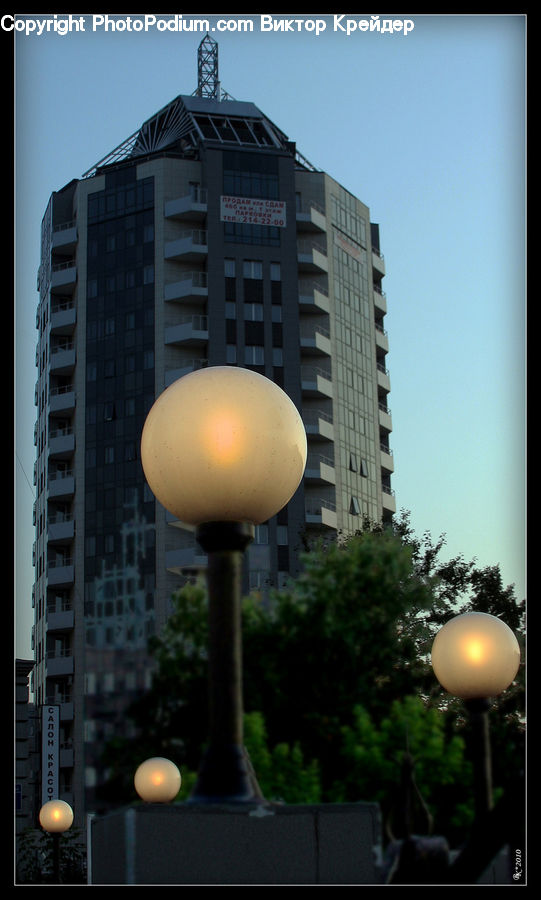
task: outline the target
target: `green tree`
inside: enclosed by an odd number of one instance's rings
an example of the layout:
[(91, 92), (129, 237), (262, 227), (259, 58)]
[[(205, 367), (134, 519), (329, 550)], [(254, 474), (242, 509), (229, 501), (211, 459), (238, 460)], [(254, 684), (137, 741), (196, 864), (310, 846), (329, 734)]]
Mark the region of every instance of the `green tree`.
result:
[[(407, 514), (401, 515), (392, 530), (364, 522), (364, 531), (326, 546), (317, 544), (303, 555), (303, 573), (284, 590), (272, 593), (269, 603), (250, 595), (243, 603), (244, 693), (246, 714), (246, 741), (265, 795), (291, 802), (333, 802), (340, 797), (370, 799), (362, 793), (379, 783), (388, 795), (397, 777), (396, 761), (389, 769), (390, 721), (395, 728), (401, 710), (408, 710), (414, 734), (425, 734), (415, 747), (417, 781), (423, 795), (437, 799), (437, 808), (449, 828), (467, 821), (466, 761), (457, 765), (468, 727), (462, 703), (448, 696), (438, 684), (430, 667), (430, 650), (437, 631), (452, 616), (472, 608), (501, 616), (520, 637), (523, 633), (523, 604), (517, 604), (512, 587), (503, 588), (498, 566), (480, 569), (460, 556), (441, 562), (445, 538), (415, 537)], [(119, 741), (106, 750), (118, 796), (133, 798), (134, 767), (148, 755), (167, 755), (182, 768), (185, 789), (192, 782), (207, 735), (207, 625), (205, 585), (199, 582), (179, 590), (173, 597), (173, 612), (161, 634), (151, 641), (156, 667), (151, 689), (130, 710), (142, 738), (132, 745)], [(523, 737), (523, 676), (498, 702), (497, 716), (491, 716), (496, 751), (495, 786), (506, 787), (506, 766), (515, 768)], [(372, 730), (371, 779), (364, 777), (352, 749), (360, 729), (359, 709)], [(430, 776), (439, 769), (433, 758), (438, 752), (447, 763), (437, 786)], [(420, 697), (414, 709), (405, 698)], [(455, 778), (453, 790), (444, 778)]]
[(333, 784), (333, 793), (340, 802), (373, 801), (379, 803), (387, 833), (403, 837), (403, 807), (402, 768), (406, 754), (411, 755), (414, 764), (413, 775), (420, 794), (412, 792), (411, 829), (413, 833), (444, 833), (449, 838), (461, 833), (471, 822), (471, 806), (472, 772), (470, 763), (465, 755), (465, 743), (462, 737), (447, 732), (444, 713), (434, 708), (428, 709), (419, 696), (408, 696), (393, 702), (387, 714), (378, 720), (363, 706), (355, 706), (353, 723), (342, 727), (341, 775)]
[(412, 646), (404, 641), (396, 623), (409, 608), (423, 608), (431, 602), (430, 586), (413, 573), (411, 550), (390, 532), (373, 533), (367, 532), (304, 554), (304, 573), (287, 589), (271, 595), (270, 609), (252, 598), (246, 600), (244, 626), (245, 695), (247, 710), (263, 710), (271, 743), (298, 741), (309, 758), (317, 758), (321, 768), (323, 795), (327, 800), (338, 761), (341, 725), (350, 722), (354, 705), (361, 704), (373, 710), (386, 711), (393, 700), (414, 690)]
[[(53, 859), (53, 835), (36, 828), (27, 828), (17, 837), (16, 856), (16, 884), (54, 884)], [(59, 860), (60, 876), (63, 884), (86, 884), (86, 852), (85, 841), (78, 829), (71, 829), (60, 836), (60, 853)]]

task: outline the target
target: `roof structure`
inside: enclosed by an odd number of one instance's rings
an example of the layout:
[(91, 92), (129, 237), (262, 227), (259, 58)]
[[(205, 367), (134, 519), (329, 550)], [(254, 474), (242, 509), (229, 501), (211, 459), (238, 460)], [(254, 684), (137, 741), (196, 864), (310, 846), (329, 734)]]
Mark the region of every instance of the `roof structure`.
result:
[(263, 147), (295, 153), (297, 163), (302, 167), (317, 171), (297, 150), (294, 143), (251, 102), (237, 101), (221, 90), (218, 79), (217, 56), (217, 44), (207, 35), (199, 47), (198, 87), (192, 96), (179, 95), (149, 119), (135, 132), (82, 175), (83, 179), (95, 175), (101, 168), (139, 157), (145, 157), (167, 150), (174, 151), (186, 156), (193, 156), (202, 143), (215, 142), (221, 145)]

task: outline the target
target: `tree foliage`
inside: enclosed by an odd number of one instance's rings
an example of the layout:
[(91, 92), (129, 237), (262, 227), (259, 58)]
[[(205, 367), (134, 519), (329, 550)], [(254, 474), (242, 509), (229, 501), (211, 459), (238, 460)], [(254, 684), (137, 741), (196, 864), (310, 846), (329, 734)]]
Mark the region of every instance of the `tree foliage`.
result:
[[(406, 514), (400, 515), (391, 530), (366, 522), (359, 534), (305, 551), (301, 576), (265, 601), (253, 594), (243, 600), (245, 739), (265, 796), (292, 803), (376, 799), (390, 818), (407, 742), (415, 761), (416, 781), (429, 808), (437, 809), (440, 834), (467, 824), (471, 813), (470, 771), (464, 748), (468, 730), (461, 703), (450, 698), (436, 682), (430, 664), (430, 650), (437, 631), (450, 617), (473, 609), (502, 617), (523, 644), (525, 603), (517, 603), (512, 586), (504, 589), (498, 565), (481, 569), (461, 556), (441, 562), (445, 538), (416, 537)], [(207, 734), (207, 636), (206, 591), (203, 582), (184, 586), (173, 598), (173, 612), (161, 634), (151, 640), (156, 669), (151, 688), (130, 711), (142, 737), (137, 743), (138, 759), (129, 761), (132, 747), (119, 739), (107, 748), (106, 759), (113, 772), (109, 788), (117, 800), (132, 788), (134, 766), (148, 755), (169, 755), (182, 769), (185, 789), (193, 781)], [(522, 669), (515, 683), (496, 703), (492, 719), (495, 785), (505, 788), (507, 767), (515, 766), (523, 753), (524, 682)]]

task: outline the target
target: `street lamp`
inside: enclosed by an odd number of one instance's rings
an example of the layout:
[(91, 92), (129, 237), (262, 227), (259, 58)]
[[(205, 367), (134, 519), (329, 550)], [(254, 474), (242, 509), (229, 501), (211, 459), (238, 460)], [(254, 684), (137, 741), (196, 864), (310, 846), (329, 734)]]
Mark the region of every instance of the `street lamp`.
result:
[(307, 449), (306, 434), (298, 410), (281, 388), (260, 374), (243, 368), (220, 366), (198, 370), (176, 381), (157, 398), (146, 419), (141, 440), (141, 458), (147, 482), (157, 499), (178, 519), (196, 529), (196, 539), (208, 556), (207, 578), (209, 605), (209, 743), (190, 802), (261, 802), (263, 798), (243, 745), (242, 654), (241, 621), (241, 583), (243, 554), (254, 535), (254, 526), (268, 520), (287, 504), (299, 486), (305, 469)]
[(71, 806), (66, 802), (59, 799), (53, 799), (45, 803), (41, 808), (39, 814), (39, 822), (44, 831), (52, 834), (53, 850), (53, 878), (55, 883), (61, 883), (60, 866), (60, 835), (72, 826), (74, 815)]
[(164, 803), (171, 802), (178, 794), (181, 784), (181, 775), (176, 765), (171, 761), (162, 757), (153, 757), (140, 764), (136, 771), (134, 778), (135, 789), (142, 800), (147, 802)]
[(470, 715), (474, 752), (475, 805), (477, 819), (490, 811), (492, 804), (491, 764), (488, 721), (487, 713), (490, 706), (490, 698), (501, 694), (514, 680), (520, 664), (520, 650), (517, 639), (511, 630), (500, 618), (484, 613), (473, 612), (460, 615), (448, 621), (437, 634), (432, 647), (432, 664), (436, 677), (445, 690), (463, 700)]

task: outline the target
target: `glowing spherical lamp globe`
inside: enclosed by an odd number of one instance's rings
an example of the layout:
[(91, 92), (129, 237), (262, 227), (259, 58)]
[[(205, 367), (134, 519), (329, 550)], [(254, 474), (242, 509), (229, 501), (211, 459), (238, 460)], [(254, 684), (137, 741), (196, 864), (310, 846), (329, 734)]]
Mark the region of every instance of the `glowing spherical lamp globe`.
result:
[(163, 757), (155, 757), (147, 760), (140, 765), (136, 771), (134, 778), (135, 789), (143, 801), (158, 803), (168, 803), (175, 799), (180, 789), (181, 783), (181, 775), (179, 770), (173, 762)]
[(61, 833), (66, 831), (72, 826), (74, 815), (71, 806), (66, 802), (59, 799), (53, 799), (45, 803), (41, 808), (39, 814), (39, 821), (42, 827), (46, 832), (53, 833)]
[(509, 627), (497, 617), (483, 613), (472, 612), (460, 615), (447, 622), (437, 634), (432, 647), (432, 665), (437, 679), (448, 692), (465, 700), (497, 696), (509, 686), (517, 674), (520, 661), (520, 651), (517, 639)]
[(266, 377), (247, 369), (228, 366), (219, 366), (198, 370), (177, 380), (159, 396), (147, 416), (141, 439), (141, 459), (147, 481), (156, 498), (180, 520), (195, 526), (209, 522), (239, 522), (259, 524), (269, 519), (288, 503), (300, 483), (305, 469), (307, 450), (306, 433), (298, 410), (284, 391)]

